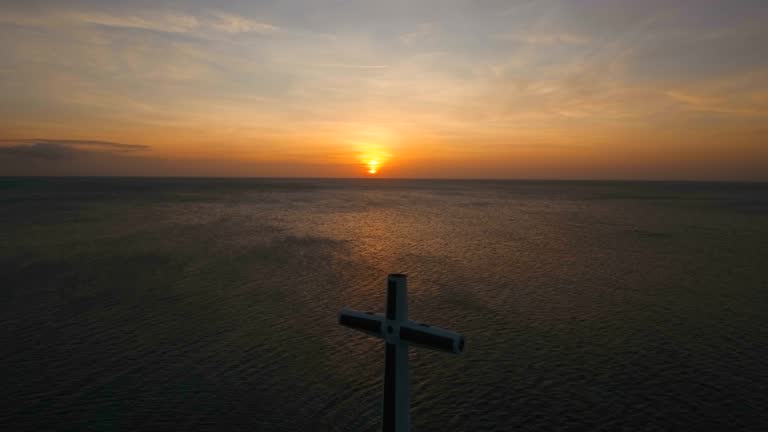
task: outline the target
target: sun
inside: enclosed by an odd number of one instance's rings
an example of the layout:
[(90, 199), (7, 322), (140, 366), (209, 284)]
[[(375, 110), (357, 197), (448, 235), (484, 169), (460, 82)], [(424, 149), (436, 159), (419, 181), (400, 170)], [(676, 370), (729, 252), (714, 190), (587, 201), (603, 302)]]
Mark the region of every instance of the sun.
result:
[(372, 146), (367, 146), (360, 149), (358, 156), (359, 172), (368, 177), (380, 176), (382, 175), (387, 176), (388, 169), (393, 156), (390, 152), (384, 149)]
[(378, 160), (374, 159), (372, 160), (371, 160), (367, 163), (368, 171), (369, 174), (373, 175), (377, 174), (378, 170), (380, 164)]

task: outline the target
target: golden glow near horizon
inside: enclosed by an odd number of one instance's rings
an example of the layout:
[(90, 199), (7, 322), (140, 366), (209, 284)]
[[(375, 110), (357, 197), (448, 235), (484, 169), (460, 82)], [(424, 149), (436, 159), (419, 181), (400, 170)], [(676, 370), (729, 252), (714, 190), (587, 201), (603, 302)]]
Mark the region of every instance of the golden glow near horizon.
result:
[(476, 3), (423, 0), (415, 4), (358, 0), (343, 8), (329, 8), (325, 1), (265, 2), (230, 2), (211, 0), (202, 8), (187, 2), (157, 8), (150, 3), (129, 6), (115, 0), (4, 2), (0, 13), (0, 174), (361, 177), (720, 179), (768, 180), (768, 132), (768, 57), (762, 55), (768, 34), (766, 2), (697, 2), (694, 14), (688, 1), (653, 3), (619, 0), (587, 5), (569, 0)]
[(364, 169), (366, 174), (369, 176), (379, 175), (386, 162), (391, 160), (392, 156), (391, 152), (387, 150), (381, 145), (366, 144), (358, 145), (359, 153), (358, 159), (360, 164)]

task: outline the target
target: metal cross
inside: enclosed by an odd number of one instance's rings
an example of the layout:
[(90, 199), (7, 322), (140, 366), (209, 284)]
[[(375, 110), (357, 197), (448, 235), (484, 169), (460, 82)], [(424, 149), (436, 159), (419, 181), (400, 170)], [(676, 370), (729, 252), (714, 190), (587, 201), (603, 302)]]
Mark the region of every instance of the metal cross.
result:
[(408, 362), (408, 349), (410, 345), (416, 345), (457, 354), (464, 350), (464, 337), (457, 333), (407, 319), (407, 276), (403, 274), (390, 274), (388, 278), (387, 291), (386, 315), (343, 308), (339, 314), (339, 324), (385, 340), (386, 344), (383, 413), (383, 432), (407, 432), (410, 428)]

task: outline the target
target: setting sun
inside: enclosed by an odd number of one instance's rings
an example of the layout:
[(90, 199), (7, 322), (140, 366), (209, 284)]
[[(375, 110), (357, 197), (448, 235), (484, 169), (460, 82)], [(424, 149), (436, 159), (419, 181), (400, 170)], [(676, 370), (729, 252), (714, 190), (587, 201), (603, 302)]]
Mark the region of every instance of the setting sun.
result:
[[(375, 142), (369, 141), (364, 141), (353, 143), (357, 149), (357, 159), (360, 172), (367, 176), (375, 176), (382, 175), (382, 168), (390, 166), (393, 157), (392, 150), (384, 142), (392, 141), (392, 134), (384, 131), (376, 131), (375, 138)], [(370, 132), (366, 135), (371, 135), (374, 133)], [(386, 176), (390, 176), (389, 171)]]
[(376, 160), (372, 160), (368, 162), (368, 173), (373, 175), (377, 173), (378, 172), (379, 162)]

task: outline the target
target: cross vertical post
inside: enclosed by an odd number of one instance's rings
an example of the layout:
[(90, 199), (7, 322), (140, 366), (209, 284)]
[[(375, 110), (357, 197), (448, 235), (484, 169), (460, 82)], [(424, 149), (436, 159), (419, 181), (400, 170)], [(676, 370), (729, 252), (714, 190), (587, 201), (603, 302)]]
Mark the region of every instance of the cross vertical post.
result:
[(410, 344), (456, 354), (463, 352), (465, 343), (464, 337), (457, 333), (408, 319), (407, 288), (407, 275), (398, 273), (389, 275), (387, 281), (386, 314), (378, 314), (343, 308), (338, 315), (339, 324), (385, 340), (385, 371), (382, 428), (384, 432), (408, 432), (410, 428), (408, 354)]
[(397, 432), (410, 430), (409, 405), (408, 344), (399, 339), (400, 325), (407, 320), (407, 279), (405, 275), (399, 274), (392, 274), (388, 276), (387, 289), (386, 316), (387, 320), (386, 325), (385, 371), (382, 432)]

